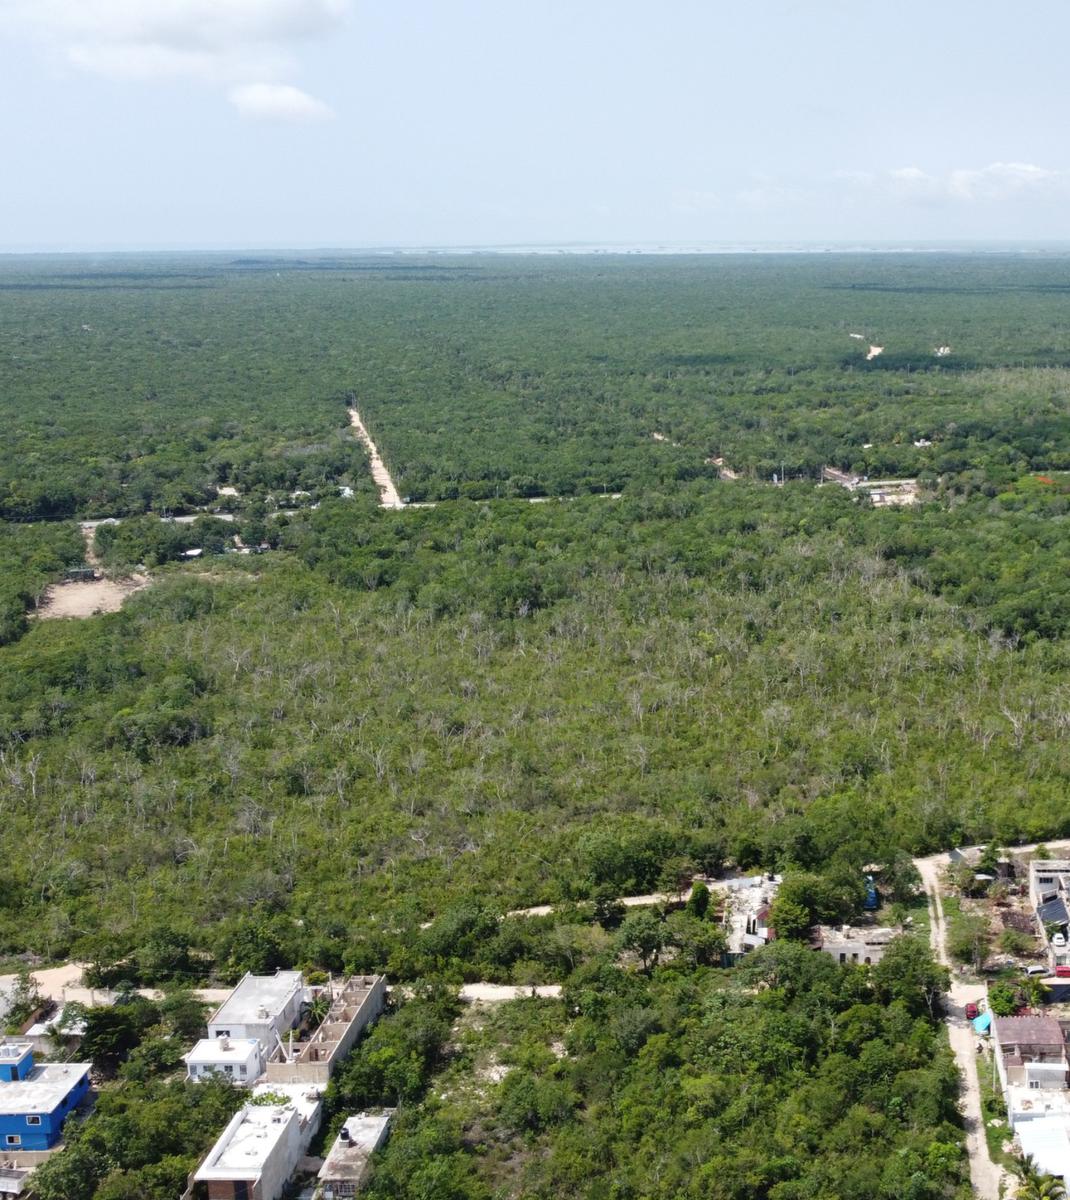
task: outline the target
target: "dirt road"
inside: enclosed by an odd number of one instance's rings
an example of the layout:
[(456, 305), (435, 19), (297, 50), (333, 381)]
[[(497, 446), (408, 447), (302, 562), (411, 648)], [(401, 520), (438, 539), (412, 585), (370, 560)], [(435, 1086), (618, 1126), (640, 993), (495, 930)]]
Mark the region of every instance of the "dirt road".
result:
[[(31, 974), (42, 996), (61, 1004), (69, 1001), (92, 1005), (110, 1004), (114, 998), (114, 994), (105, 989), (92, 989), (85, 986), (83, 976), (86, 964), (73, 962), (54, 968), (32, 969)], [(231, 988), (202, 988), (193, 990), (194, 995), (208, 1003), (221, 1004), (230, 994)], [(15, 985), (16, 975), (0, 975), (0, 992), (7, 993)], [(159, 1000), (164, 993), (157, 989), (141, 988), (138, 993), (150, 999)]]
[[(740, 878), (737, 871), (716, 879), (706, 876), (697, 875), (679, 893), (654, 893), (619, 897), (614, 902), (626, 908), (639, 907), (652, 907), (667, 903), (685, 903), (695, 883), (703, 883), (712, 894), (730, 891), (733, 880)], [(536, 917), (550, 915), (555, 909), (555, 905), (546, 904), (508, 911), (505, 915), (511, 917), (525, 916)], [(426, 923), (422, 928), (428, 927), (430, 923)]]
[(372, 440), (356, 409), (350, 409), (350, 423), (368, 453), (373, 479), (380, 491), (380, 506), (389, 509), (401, 509), (405, 506), (375, 444)]
[[(981, 1106), (976, 1047), (977, 1037), (965, 1015), (965, 1006), (969, 1003), (978, 1003), (986, 997), (986, 985), (961, 982), (952, 977), (946, 1020), (950, 1043), (962, 1080), (960, 1103), (966, 1132), (971, 1183), (975, 1193), (982, 1200), (998, 1200), (1011, 1180), (1002, 1167), (991, 1160), (986, 1139)], [(931, 923), (930, 937), (932, 949), (937, 961), (946, 966), (951, 966), (947, 948), (947, 932), (942, 903), (940, 874), (949, 861), (947, 853), (915, 860), (928, 898)]]

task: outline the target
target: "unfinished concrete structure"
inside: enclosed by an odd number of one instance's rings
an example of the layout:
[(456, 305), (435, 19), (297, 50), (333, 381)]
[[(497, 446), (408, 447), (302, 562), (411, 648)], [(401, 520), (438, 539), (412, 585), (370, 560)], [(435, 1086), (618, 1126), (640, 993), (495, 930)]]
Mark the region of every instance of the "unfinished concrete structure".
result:
[(302, 1083), (326, 1085), (333, 1071), (353, 1046), (363, 1029), (380, 1014), (385, 1004), (386, 984), (384, 976), (353, 976), (340, 985), (329, 985), (330, 1006), (323, 1021), (307, 1041), (282, 1040), (276, 1047), (267, 1064), (263, 1078), (269, 1083)]
[(842, 964), (856, 964), (873, 965), (881, 961), (889, 944), (899, 933), (899, 929), (879, 926), (862, 927), (842, 926), (837, 927), (820, 925), (813, 928), (811, 939), (811, 947), (828, 954)]
[(733, 961), (742, 955), (772, 940), (774, 933), (769, 924), (770, 908), (780, 886), (781, 876), (759, 875), (749, 877), (735, 878), (724, 881), (725, 895), (724, 922), (726, 934), (726, 953), (729, 961)]
[(389, 1124), (395, 1112), (391, 1107), (372, 1113), (361, 1113), (346, 1120), (318, 1175), (317, 1200), (338, 1200), (355, 1195), (363, 1186), (371, 1155), (386, 1140)]

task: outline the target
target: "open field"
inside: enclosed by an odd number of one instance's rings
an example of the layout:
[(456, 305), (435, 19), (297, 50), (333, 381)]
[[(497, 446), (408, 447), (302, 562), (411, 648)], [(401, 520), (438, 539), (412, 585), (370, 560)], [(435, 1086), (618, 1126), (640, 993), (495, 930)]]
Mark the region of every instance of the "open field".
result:
[(98, 614), (118, 611), (127, 597), (150, 584), (145, 575), (135, 575), (121, 580), (103, 578), (81, 582), (66, 582), (50, 586), (45, 592), (35, 615), (42, 620), (69, 618), (82, 619)]

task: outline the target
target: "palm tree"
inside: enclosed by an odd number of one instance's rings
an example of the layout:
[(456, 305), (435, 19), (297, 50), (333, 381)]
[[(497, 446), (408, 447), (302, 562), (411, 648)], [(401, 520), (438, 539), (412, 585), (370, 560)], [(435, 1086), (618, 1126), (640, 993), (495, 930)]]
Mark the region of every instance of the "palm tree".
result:
[(1011, 1168), (1021, 1181), (1020, 1185), (1015, 1195), (1017, 1200), (1066, 1200), (1067, 1194), (1063, 1183), (1056, 1177), (1045, 1173), (1034, 1158), (1028, 1154), (1022, 1156), (1010, 1164)]
[(1034, 976), (1025, 976), (1019, 986), (1024, 999), (1030, 1007), (1037, 1008), (1046, 1002), (1051, 990), (1038, 978)]
[(327, 990), (323, 989), (316, 993), (312, 999), (306, 1006), (308, 1023), (312, 1029), (318, 1028), (327, 1015), (330, 1008), (331, 998)]
[(1055, 1176), (1042, 1174), (1024, 1181), (1016, 1193), (1017, 1200), (1066, 1200), (1067, 1193), (1062, 1182)]

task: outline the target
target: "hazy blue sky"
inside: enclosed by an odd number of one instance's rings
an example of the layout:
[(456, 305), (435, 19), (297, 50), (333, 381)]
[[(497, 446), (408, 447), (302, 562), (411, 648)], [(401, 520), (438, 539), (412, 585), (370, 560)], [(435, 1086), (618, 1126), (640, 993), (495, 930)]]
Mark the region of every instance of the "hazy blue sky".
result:
[(592, 242), (741, 242), (1070, 238), (1070, 98), (1065, 63), (1070, 37), (1070, 6), (1063, 0), (736, 0), (382, 0), (0, 0), (0, 247), (336, 246)]

